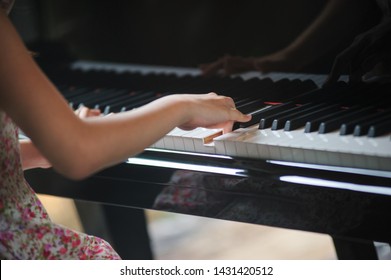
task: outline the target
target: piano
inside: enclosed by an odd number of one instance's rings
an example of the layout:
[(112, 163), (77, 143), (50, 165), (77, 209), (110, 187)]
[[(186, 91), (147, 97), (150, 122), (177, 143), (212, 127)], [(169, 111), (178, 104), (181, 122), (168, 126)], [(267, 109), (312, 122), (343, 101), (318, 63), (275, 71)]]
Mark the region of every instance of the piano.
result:
[(63, 68), (51, 67), (44, 69), (74, 109), (82, 105), (98, 108), (105, 114), (131, 110), (166, 94), (189, 92), (200, 93), (213, 91), (233, 97), (238, 109), (254, 116), (251, 122), (244, 124), (235, 124), (232, 132), (225, 134), (218, 130), (198, 129), (189, 132), (175, 129), (142, 153), (122, 163), (102, 171), (82, 181), (71, 181), (51, 170), (28, 170), (25, 177), (38, 193), (46, 194), (112, 205), (164, 211), (327, 234), (333, 238), (338, 259), (378, 259), (374, 242), (391, 243), (391, 228), (388, 224), (391, 218), (391, 107), (387, 97), (391, 90), (391, 82), (376, 81), (355, 86), (342, 81), (328, 88), (321, 88), (324, 76), (280, 73), (265, 75), (250, 73), (228, 77), (203, 78), (196, 69), (186, 68), (75, 61)]

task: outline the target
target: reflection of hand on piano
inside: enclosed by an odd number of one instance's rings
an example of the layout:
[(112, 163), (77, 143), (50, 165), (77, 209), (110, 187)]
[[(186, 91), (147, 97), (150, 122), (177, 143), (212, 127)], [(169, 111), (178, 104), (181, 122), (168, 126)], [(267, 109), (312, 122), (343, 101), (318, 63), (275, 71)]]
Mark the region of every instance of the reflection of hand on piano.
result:
[[(377, 76), (390, 75), (388, 67), (389, 69), (391, 62), (391, 54), (390, 50), (391, 46), (391, 18), (387, 18), (378, 25), (366, 32), (359, 35), (350, 46), (338, 55), (334, 62), (333, 67), (328, 79), (325, 84), (328, 85), (336, 82), (343, 71), (348, 69), (351, 82), (360, 82), (364, 78), (366, 73), (367, 78), (371, 78), (370, 76)], [(379, 71), (380, 67), (383, 70)]]
[(199, 66), (201, 70), (203, 75), (207, 77), (212, 76), (218, 74), (224, 76), (248, 71), (255, 70), (254, 59), (250, 57), (246, 57), (236, 56), (225, 55), (225, 56), (220, 58), (213, 62), (209, 63), (204, 63)]
[(267, 55), (258, 57), (251, 57), (233, 56), (227, 55), (213, 62), (201, 64), (200, 69), (204, 76), (209, 77), (217, 74), (219, 75), (226, 76), (251, 71), (259, 71), (263, 73), (278, 72), (298, 72), (305, 64), (305, 58), (297, 56), (294, 51), (292, 51), (289, 47), (279, 51)]

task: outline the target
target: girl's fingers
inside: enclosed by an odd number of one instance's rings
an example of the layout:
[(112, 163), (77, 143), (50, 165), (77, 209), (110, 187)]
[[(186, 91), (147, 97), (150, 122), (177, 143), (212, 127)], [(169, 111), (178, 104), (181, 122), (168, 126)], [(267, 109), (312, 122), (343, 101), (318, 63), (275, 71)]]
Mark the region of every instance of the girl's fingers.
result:
[(247, 122), (251, 120), (252, 117), (253, 116), (244, 114), (235, 108), (233, 106), (230, 110), (231, 119), (232, 121), (241, 122)]
[(101, 113), (102, 112), (98, 109), (91, 109), (87, 107), (83, 106), (82, 106), (75, 110), (75, 113), (78, 117), (83, 118), (91, 117), (95, 116), (99, 116)]

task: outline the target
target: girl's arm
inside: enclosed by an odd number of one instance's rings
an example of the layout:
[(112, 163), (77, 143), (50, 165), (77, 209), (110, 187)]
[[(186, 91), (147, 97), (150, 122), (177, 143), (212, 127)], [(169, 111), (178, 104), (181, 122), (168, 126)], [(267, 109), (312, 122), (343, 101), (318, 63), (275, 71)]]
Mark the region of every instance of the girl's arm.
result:
[[(20, 150), (20, 154), (22, 169), (25, 170), (36, 168), (47, 168), (52, 167), (50, 163), (42, 154), (36, 147), (33, 142), (29, 139), (23, 139), (19, 140)], [(83, 106), (75, 111), (75, 113), (78, 117), (83, 118), (91, 117), (96, 116), (102, 115), (99, 109), (90, 109)]]
[(20, 152), (21, 162), (23, 170), (26, 170), (36, 168), (48, 168), (52, 166), (49, 162), (41, 153), (30, 140), (21, 140), (19, 141), (20, 147)]
[(251, 118), (233, 109), (234, 104), (232, 99), (214, 94), (196, 95), (173, 95), (161, 98), (143, 107), (131, 111), (102, 118), (93, 118), (81, 119), (76, 116), (58, 91), (39, 68), (30, 56), (22, 41), (4, 12), (0, 10), (0, 109), (5, 111), (29, 137), (41, 153), (46, 157), (56, 170), (68, 177), (79, 179), (87, 176), (101, 169), (122, 161), (129, 157), (138, 153), (155, 142), (176, 126), (188, 129), (200, 126), (207, 127), (224, 127), (227, 131), (234, 121), (246, 122)]

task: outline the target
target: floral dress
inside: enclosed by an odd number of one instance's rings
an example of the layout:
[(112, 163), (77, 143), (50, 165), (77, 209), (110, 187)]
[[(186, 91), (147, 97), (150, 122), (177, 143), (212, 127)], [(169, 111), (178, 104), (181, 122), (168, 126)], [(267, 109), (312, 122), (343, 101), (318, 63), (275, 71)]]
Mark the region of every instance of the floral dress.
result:
[(120, 259), (118, 255), (108, 243), (99, 238), (74, 231), (53, 223), (50, 219), (46, 211), (35, 193), (25, 181), (21, 165), (19, 151), (18, 132), (12, 121), (4, 112), (0, 111), (0, 232), (0, 259)]

